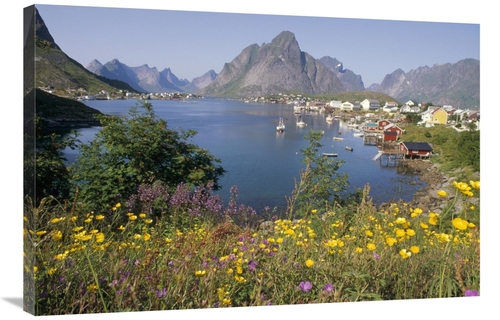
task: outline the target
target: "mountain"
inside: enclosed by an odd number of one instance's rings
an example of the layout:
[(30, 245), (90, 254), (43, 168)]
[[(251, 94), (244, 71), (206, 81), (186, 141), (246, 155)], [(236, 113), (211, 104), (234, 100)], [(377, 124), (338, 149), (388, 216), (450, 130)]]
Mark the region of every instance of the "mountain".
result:
[(356, 75), (353, 71), (343, 68), (343, 63), (336, 59), (329, 56), (324, 56), (318, 60), (323, 63), (329, 70), (333, 71), (335, 75), (339, 78), (343, 86), (346, 91), (361, 91), (365, 90), (364, 84), (360, 75)]
[(118, 59), (114, 59), (102, 65), (98, 60), (94, 60), (89, 63), (86, 68), (92, 73), (112, 79), (120, 80), (128, 84), (136, 90), (140, 92), (158, 93), (169, 92), (173, 92), (194, 93), (201, 88), (185, 79), (180, 79), (172, 72), (170, 68), (166, 68), (160, 72), (156, 67), (150, 67), (146, 64), (136, 67), (131, 67), (121, 63)]
[(214, 70), (210, 70), (201, 76), (193, 79), (191, 83), (197, 87), (198, 89), (202, 89), (209, 85), (215, 79), (217, 75), (215, 71)]
[(213, 82), (199, 91), (199, 94), (218, 96), (257, 96), (289, 92), (296, 92), (310, 94), (336, 93), (345, 91), (339, 78), (321, 62), (305, 52), (301, 51), (294, 34), (288, 31), (283, 31), (269, 43), (261, 46), (254, 44), (247, 47), (236, 57), (230, 63), (226, 63)]
[[(101, 76), (97, 76), (86, 69), (79, 63), (65, 54), (56, 43), (39, 13), (35, 8), (34, 17), (35, 23), (35, 32), (34, 39), (26, 39), (34, 42), (34, 56), (26, 52), (25, 64), (34, 66), (31, 70), (35, 70), (35, 81), (33, 85), (36, 87), (53, 87), (59, 94), (70, 95), (79, 90), (91, 93), (97, 93), (103, 90), (110, 92), (116, 92), (120, 90), (136, 91), (124, 82), (109, 79)], [(26, 45), (24, 50), (31, 50), (30, 45)], [(30, 58), (34, 63), (29, 62)], [(24, 72), (29, 72), (26, 68)]]
[(386, 76), (376, 90), (379, 92), (392, 96), (399, 101), (405, 102), (411, 100), (422, 102), (430, 102), (436, 105), (451, 105), (458, 108), (468, 108), (480, 105), (480, 64), (479, 60), (473, 59), (465, 59), (453, 64), (449, 63), (438, 65), (437, 64), (431, 67), (425, 66), (410, 71), (406, 73), (402, 70), (398, 69)]

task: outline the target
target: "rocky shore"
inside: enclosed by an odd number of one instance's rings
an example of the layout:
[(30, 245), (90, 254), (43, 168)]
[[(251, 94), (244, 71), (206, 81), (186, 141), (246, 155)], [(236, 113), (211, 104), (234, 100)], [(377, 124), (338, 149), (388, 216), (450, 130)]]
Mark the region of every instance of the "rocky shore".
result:
[[(418, 174), (420, 180), (426, 184), (426, 186), (415, 193), (412, 200), (407, 204), (412, 208), (421, 208), (424, 213), (432, 212), (441, 213), (448, 202), (454, 198), (453, 182), (457, 178), (445, 175), (439, 170), (440, 165), (431, 163), (429, 160), (408, 160), (403, 164), (408, 171)], [(436, 193), (440, 190), (444, 190), (448, 192), (448, 201), (445, 201)], [(457, 211), (460, 211), (463, 205), (459, 200), (455, 205)], [(380, 205), (380, 209), (384, 209), (391, 204), (384, 203)], [(475, 173), (478, 176), (473, 179), (479, 180), (479, 173)], [(480, 200), (476, 198), (472, 198), (472, 202)]]

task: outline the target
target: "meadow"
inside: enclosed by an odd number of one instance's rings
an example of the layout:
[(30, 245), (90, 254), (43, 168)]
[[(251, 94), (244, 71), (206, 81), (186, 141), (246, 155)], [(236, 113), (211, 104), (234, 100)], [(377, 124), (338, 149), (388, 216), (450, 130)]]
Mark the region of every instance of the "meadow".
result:
[[(363, 191), (362, 201), (355, 205), (308, 208), (301, 218), (294, 218), (292, 211), (279, 216), (267, 209), (263, 214), (258, 214), (251, 208), (237, 203), (237, 187), (232, 188), (233, 199), (225, 206), (218, 196), (212, 194), (210, 184), (192, 191), (181, 183), (171, 195), (162, 184), (139, 187), (137, 193), (126, 203), (115, 203), (109, 212), (87, 212), (79, 210), (78, 203), (59, 203), (55, 198), (47, 197), (36, 207), (26, 202), (24, 221), (24, 255), (25, 309), (34, 310), (35, 315), (46, 315), (275, 305), (477, 296), (480, 290), (480, 240), (479, 207), (470, 204), (472, 199), (479, 196), (480, 181), (454, 182), (451, 189), (438, 191), (445, 208), (441, 213), (425, 212), (402, 203), (393, 203), (387, 211), (380, 212), (371, 204), (368, 185)], [(461, 212), (456, 212), (456, 201), (463, 201)]]

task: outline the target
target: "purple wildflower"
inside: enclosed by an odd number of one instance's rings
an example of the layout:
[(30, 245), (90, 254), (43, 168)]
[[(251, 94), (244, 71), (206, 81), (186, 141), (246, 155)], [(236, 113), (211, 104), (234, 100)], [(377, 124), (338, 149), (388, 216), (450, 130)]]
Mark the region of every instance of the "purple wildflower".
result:
[(480, 295), (478, 290), (466, 290), (464, 296), (467, 297), (479, 296)]
[(374, 251), (373, 254), (374, 258), (377, 260), (381, 257)]
[(302, 291), (307, 292), (311, 290), (312, 288), (312, 284), (308, 281), (304, 281), (306, 282), (300, 282), (300, 285), (299, 286)]
[(157, 298), (161, 298), (165, 296), (166, 296), (167, 292), (166, 288), (162, 288), (164, 289), (157, 290), (156, 293)]
[(325, 291), (328, 292), (332, 292), (334, 289), (333, 285), (329, 283), (327, 284), (323, 287), (324, 292)]
[(258, 264), (258, 262), (253, 260), (251, 260), (248, 262), (249, 268), (250, 271), (256, 270), (255, 269)]

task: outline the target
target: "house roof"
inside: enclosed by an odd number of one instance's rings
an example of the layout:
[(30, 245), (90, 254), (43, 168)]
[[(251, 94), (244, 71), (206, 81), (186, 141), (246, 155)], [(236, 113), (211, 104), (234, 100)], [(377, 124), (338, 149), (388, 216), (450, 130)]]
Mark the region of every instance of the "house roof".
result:
[(402, 142), (403, 146), (404, 144), (408, 150), (414, 150), (427, 151), (431, 151), (434, 149), (426, 142)]

